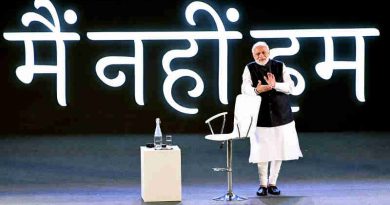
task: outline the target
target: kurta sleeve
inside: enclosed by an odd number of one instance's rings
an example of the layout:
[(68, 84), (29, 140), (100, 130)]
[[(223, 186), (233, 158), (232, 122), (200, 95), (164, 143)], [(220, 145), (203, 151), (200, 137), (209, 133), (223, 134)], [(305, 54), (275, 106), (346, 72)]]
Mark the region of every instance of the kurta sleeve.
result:
[(242, 81), (241, 90), (242, 94), (251, 95), (258, 95), (255, 92), (251, 78), (251, 75), (249, 71), (249, 68), (246, 66), (244, 69), (242, 76)]
[(291, 78), (289, 73), (286, 70), (286, 68), (284, 64), (283, 65), (283, 82), (276, 82), (275, 85), (274, 89), (279, 92), (282, 92), (286, 94), (291, 94), (294, 87), (294, 83)]

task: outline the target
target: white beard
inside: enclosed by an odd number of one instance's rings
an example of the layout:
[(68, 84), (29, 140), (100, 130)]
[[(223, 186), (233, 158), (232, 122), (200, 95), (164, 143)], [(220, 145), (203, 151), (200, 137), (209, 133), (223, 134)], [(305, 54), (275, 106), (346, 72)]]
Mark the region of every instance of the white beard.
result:
[(256, 61), (258, 64), (263, 66), (268, 63), (269, 59), (269, 58), (263, 61), (256, 60), (258, 61)]

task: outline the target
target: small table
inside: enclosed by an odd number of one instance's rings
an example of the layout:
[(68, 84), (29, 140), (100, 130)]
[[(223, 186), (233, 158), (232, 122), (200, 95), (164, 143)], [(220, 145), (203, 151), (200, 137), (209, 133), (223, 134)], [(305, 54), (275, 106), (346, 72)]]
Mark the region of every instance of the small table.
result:
[(181, 193), (181, 149), (177, 146), (172, 146), (172, 149), (168, 149), (156, 150), (153, 148), (148, 148), (145, 146), (140, 146), (141, 156), (141, 196), (145, 202), (162, 201), (181, 201), (182, 198)]

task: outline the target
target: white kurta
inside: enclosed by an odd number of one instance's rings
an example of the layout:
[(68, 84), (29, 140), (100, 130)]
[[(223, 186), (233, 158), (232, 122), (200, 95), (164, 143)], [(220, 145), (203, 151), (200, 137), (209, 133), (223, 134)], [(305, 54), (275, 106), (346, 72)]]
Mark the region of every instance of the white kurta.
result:
[(256, 130), (255, 135), (250, 138), (250, 153), (249, 162), (252, 163), (264, 162), (276, 160), (294, 160), (299, 158), (303, 156), (300, 148), (297, 133), (295, 127), (295, 122), (293, 121), (287, 124), (275, 127), (257, 127)]
[[(257, 127), (256, 130), (255, 135), (250, 138), (251, 145), (250, 152), (249, 162), (252, 163), (264, 162), (276, 160), (293, 160), (303, 156), (299, 146), (299, 142), (295, 126), (295, 122), (293, 121), (287, 124), (275, 127)], [(294, 85), (293, 81), (292, 81), (290, 76), (286, 70), (284, 63), (283, 66), (283, 76), (284, 82), (276, 82), (274, 89), (279, 92), (282, 92), (286, 94), (290, 94)], [(254, 90), (254, 89), (249, 70), (246, 66), (242, 76), (242, 80), (241, 90), (243, 94), (253, 95), (257, 95)]]

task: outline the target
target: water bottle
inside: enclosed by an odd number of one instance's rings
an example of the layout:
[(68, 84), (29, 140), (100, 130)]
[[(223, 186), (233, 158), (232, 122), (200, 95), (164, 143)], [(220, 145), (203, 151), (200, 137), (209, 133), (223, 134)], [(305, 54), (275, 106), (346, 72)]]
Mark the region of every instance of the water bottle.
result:
[(159, 118), (156, 118), (156, 126), (154, 134), (154, 141), (155, 149), (161, 149), (162, 147), (162, 134), (160, 126), (161, 122)]

